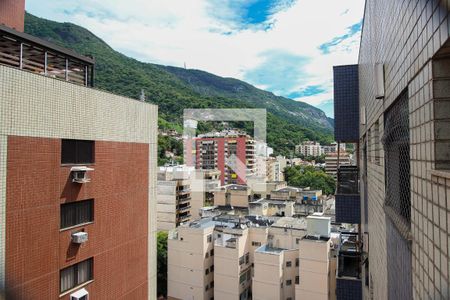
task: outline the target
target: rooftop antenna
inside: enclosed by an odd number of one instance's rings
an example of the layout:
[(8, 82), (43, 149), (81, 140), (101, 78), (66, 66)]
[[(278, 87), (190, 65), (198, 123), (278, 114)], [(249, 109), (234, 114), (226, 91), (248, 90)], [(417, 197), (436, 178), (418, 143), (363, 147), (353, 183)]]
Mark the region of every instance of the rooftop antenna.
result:
[(145, 102), (145, 98), (146, 98), (144, 89), (141, 89), (141, 93), (139, 97), (139, 100), (143, 102)]

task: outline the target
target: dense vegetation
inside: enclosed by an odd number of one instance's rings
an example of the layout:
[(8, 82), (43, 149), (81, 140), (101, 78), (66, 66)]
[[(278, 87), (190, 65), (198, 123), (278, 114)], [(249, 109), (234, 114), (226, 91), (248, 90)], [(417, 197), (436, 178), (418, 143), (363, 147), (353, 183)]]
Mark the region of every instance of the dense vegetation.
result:
[(25, 32), (74, 50), (79, 53), (92, 56), (96, 59), (95, 73), (95, 87), (133, 98), (138, 98), (143, 89), (146, 95), (146, 100), (159, 106), (159, 122), (160, 128), (171, 128), (181, 132), (183, 109), (188, 108), (266, 108), (268, 112), (267, 122), (268, 126), (267, 141), (279, 154), (289, 154), (294, 144), (306, 139), (328, 143), (332, 141), (332, 123), (321, 110), (307, 104), (276, 96), (271, 93), (260, 90), (244, 82), (230, 78), (222, 78), (206, 72), (144, 63), (128, 57), (114, 50), (103, 41), (84, 28), (70, 23), (60, 23), (39, 18), (26, 13), (25, 22)]
[(285, 170), (285, 178), (289, 186), (304, 187), (309, 187), (312, 189), (321, 189), (324, 194), (329, 195), (334, 194), (335, 190), (335, 182), (334, 178), (328, 175), (322, 170), (317, 169), (311, 166), (295, 166), (291, 167), (287, 167)]
[(163, 296), (161, 297), (166, 297), (167, 293), (167, 245), (168, 233), (163, 231), (157, 232), (157, 289), (158, 297)]

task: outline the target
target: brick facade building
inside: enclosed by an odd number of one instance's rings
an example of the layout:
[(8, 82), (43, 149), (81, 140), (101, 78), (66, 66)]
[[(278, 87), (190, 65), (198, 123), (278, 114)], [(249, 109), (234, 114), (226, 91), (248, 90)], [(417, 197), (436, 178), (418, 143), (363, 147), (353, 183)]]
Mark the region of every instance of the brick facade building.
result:
[[(51, 48), (51, 44), (44, 42), (39, 46), (39, 40), (28, 35), (2, 27), (0, 31), (1, 51), (13, 57), (18, 53), (8, 51), (12, 43), (26, 43), (34, 51), (42, 51), (42, 56), (36, 55), (34, 64), (39, 63), (45, 71), (35, 74), (21, 64), (16, 66), (13, 59), (0, 67), (0, 298), (14, 299), (81, 299), (87, 293), (91, 299), (139, 299), (154, 298), (156, 294), (156, 145), (157, 107), (152, 105), (90, 88), (91, 61), (59, 47)], [(45, 59), (50, 53), (66, 58), (67, 63), (61, 79), (42, 76), (57, 68)], [(75, 80), (69, 66), (76, 58), (77, 64), (85, 64), (84, 75)], [(25, 50), (19, 55), (27, 55)]]

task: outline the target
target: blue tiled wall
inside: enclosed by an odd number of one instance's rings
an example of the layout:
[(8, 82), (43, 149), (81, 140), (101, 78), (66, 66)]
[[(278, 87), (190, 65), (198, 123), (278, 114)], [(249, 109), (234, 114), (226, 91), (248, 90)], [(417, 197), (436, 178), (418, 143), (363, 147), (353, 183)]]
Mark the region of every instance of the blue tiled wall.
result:
[(336, 292), (337, 300), (361, 300), (362, 298), (362, 281), (360, 280), (344, 279), (337, 278), (336, 287)]
[(333, 68), (334, 78), (334, 98), (335, 130), (335, 140), (341, 142), (357, 142), (359, 138), (359, 90), (358, 69), (358, 65), (346, 65), (344, 66), (336, 66)]
[(335, 197), (335, 218), (336, 222), (341, 223), (359, 224), (361, 221), (361, 210), (360, 195), (341, 195), (337, 194)]

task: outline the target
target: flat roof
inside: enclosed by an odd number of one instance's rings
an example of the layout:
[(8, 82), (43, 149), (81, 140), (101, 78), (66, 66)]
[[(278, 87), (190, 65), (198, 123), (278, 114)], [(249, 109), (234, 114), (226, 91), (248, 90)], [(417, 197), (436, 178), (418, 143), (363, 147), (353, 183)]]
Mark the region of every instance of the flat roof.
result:
[(276, 254), (280, 254), (282, 251), (287, 250), (283, 248), (273, 247), (266, 244), (265, 244), (255, 250), (255, 252), (262, 253)]

